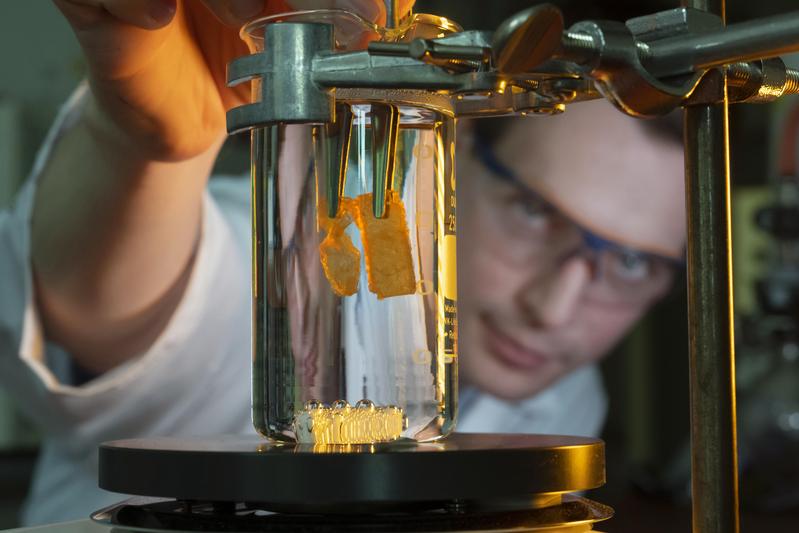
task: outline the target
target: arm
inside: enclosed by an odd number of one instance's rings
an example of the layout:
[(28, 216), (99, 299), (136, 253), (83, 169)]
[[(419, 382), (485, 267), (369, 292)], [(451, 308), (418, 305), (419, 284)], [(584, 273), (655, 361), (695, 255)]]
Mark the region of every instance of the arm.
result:
[(89, 93), (81, 118), (61, 139), (41, 175), (32, 217), (32, 257), (39, 308), (48, 337), (62, 345), (84, 369), (100, 373), (147, 349), (164, 328), (181, 297), (190, 273), (200, 225), (202, 194), (222, 139), (194, 157), (175, 162), (156, 161), (136, 153), (120, 136), (114, 135)]
[(224, 69), (228, 59), (246, 52), (234, 28), (241, 23), (233, 17), (229, 1), (208, 0), (217, 17), (200, 2), (166, 2), (159, 0), (58, 0), (57, 4), (73, 27), (89, 64), (90, 90), (78, 121), (59, 141), (41, 174), (33, 209), (31, 253), (38, 305), (47, 336), (62, 345), (83, 368), (99, 374), (146, 350), (164, 328), (181, 297), (189, 276), (200, 227), (203, 191), (224, 135), (224, 108), (243, 102), (246, 95), (224, 87)]
[[(87, 58), (91, 90), (78, 123), (60, 139), (41, 175), (32, 215), (32, 259), (38, 305), (47, 337), (63, 346), (80, 366), (101, 374), (147, 349), (164, 329), (180, 300), (190, 275), (199, 232), (203, 191), (225, 133), (225, 110), (249, 100), (249, 87), (226, 88), (225, 67), (231, 59), (249, 53), (237, 32), (243, 22), (258, 16), (294, 8), (342, 6), (379, 21), (386, 16), (382, 0), (83, 0), (54, 0), (72, 27)], [(413, 0), (402, 0), (402, 10), (408, 10)]]

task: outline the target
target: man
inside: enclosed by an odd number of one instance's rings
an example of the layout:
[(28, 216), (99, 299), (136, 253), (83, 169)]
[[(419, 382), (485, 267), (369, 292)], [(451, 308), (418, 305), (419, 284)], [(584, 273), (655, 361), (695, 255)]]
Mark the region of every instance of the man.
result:
[[(593, 366), (670, 287), (675, 270), (680, 267), (685, 237), (684, 196), (680, 134), (668, 120), (648, 123), (625, 116), (605, 101), (573, 104), (563, 116), (478, 120), (459, 137), (458, 172), (460, 216), (459, 277), (464, 281), (460, 295), (459, 339), (462, 382), (488, 393), (459, 423), (460, 430), (523, 430), (532, 424), (537, 432), (597, 435), (604, 419), (605, 403), (598, 372)], [(468, 406), (470, 390), (467, 386), (463, 403)], [(516, 420), (516, 427), (504, 419), (510, 415)]]
[[(120, 498), (96, 489), (96, 445), (104, 440), (134, 436), (165, 435), (183, 436), (249, 432), (249, 189), (245, 179), (222, 179), (205, 186), (224, 134), (224, 110), (247, 100), (247, 92), (224, 87), (224, 64), (245, 51), (234, 28), (259, 13), (286, 10), (282, 2), (215, 0), (180, 2), (165, 0), (57, 0), (83, 46), (90, 69), (89, 82), (68, 105), (13, 210), (0, 214), (0, 282), (4, 301), (0, 309), (0, 379), (43, 430), (45, 439), (25, 518), (27, 523), (73, 519)], [(591, 367), (566, 375), (601, 356), (666, 288), (669, 277), (638, 276), (641, 266), (662, 256), (678, 257), (681, 247), (681, 163), (679, 147), (656, 136), (603, 103), (580, 104), (563, 117), (516, 121), (495, 145), (476, 132), (463, 135), (460, 185), (461, 255), (461, 365), (465, 386), (462, 429), (597, 434), (605, 408), (601, 387)], [(355, 7), (376, 21), (384, 16), (379, 3), (364, 0)], [(568, 225), (578, 220), (595, 232), (590, 234)], [(290, 8), (308, 6), (295, 0)]]

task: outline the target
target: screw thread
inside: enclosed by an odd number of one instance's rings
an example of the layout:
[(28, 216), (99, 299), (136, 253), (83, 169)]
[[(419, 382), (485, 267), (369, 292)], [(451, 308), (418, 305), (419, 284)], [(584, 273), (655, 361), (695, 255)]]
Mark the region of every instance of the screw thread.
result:
[(792, 69), (786, 69), (786, 81), (783, 94), (799, 94), (799, 71)]
[(728, 83), (733, 86), (743, 86), (750, 82), (753, 76), (752, 66), (747, 63), (734, 63), (727, 66), (726, 70)]
[(589, 34), (578, 32), (566, 31), (563, 35), (561, 45), (560, 58), (580, 64), (589, 62), (596, 55), (596, 44), (593, 37)]
[(567, 31), (563, 33), (562, 42), (563, 47), (568, 50), (585, 50), (590, 51), (594, 50), (595, 46), (594, 38), (590, 35), (585, 33)]

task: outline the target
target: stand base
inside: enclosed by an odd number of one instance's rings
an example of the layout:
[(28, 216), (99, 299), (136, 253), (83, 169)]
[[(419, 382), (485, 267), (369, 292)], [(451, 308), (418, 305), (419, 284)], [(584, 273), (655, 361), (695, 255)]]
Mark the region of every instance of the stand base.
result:
[(93, 518), (99, 522), (135, 529), (197, 531), (511, 531), (588, 531), (593, 523), (611, 517), (612, 509), (583, 498), (561, 495), (600, 487), (605, 482), (604, 443), (597, 439), (561, 436), (485, 434), (456, 434), (435, 443), (397, 442), (366, 446), (322, 446), (270, 443), (257, 436), (198, 439), (155, 439), (116, 441), (101, 445), (99, 457), (99, 486), (105, 490), (148, 497), (146, 501), (130, 501), (96, 513)]
[(587, 499), (574, 496), (564, 496), (561, 504), (545, 508), (509, 511), (472, 510), (466, 507), (462, 508), (431, 509), (426, 511), (365, 514), (294, 514), (272, 513), (245, 504), (191, 503), (173, 500), (133, 499), (97, 512), (91, 517), (95, 522), (115, 528), (113, 530), (157, 532), (171, 531), (190, 532), (256, 532), (351, 533), (418, 532), (431, 533), (476, 532), (489, 533), (507, 532), (520, 533), (580, 533), (591, 531), (594, 524), (613, 516), (610, 508)]

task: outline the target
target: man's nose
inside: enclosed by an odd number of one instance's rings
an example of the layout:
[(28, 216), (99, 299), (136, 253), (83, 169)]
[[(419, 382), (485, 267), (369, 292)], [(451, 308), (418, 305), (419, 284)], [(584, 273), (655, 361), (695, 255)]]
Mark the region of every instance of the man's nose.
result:
[(558, 327), (567, 324), (573, 317), (581, 300), (584, 291), (587, 285), (591, 280), (591, 270), (587, 259), (579, 255), (575, 255), (559, 265), (554, 267), (548, 274), (536, 277), (519, 295), (520, 302), (525, 318), (538, 327)]

